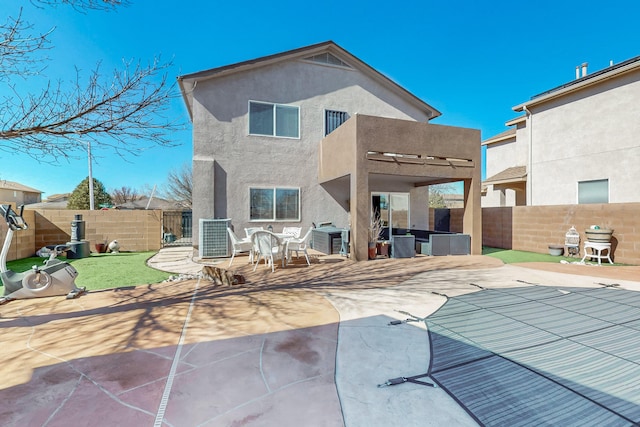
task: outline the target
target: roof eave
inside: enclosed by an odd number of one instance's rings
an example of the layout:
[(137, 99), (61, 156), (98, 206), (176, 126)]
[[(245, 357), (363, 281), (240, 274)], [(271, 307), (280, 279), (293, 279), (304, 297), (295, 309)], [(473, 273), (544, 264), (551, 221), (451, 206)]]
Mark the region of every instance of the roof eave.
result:
[(191, 89), (187, 93), (184, 80), (180, 77), (178, 77), (178, 83), (180, 90), (181, 95), (186, 106), (189, 117), (191, 121), (193, 120), (192, 107), (192, 98), (191, 91), (195, 88), (195, 84), (193, 84)]
[(526, 113), (525, 115), (521, 115), (517, 117), (506, 122), (505, 123), (506, 126), (512, 126), (522, 122), (526, 121)]
[(185, 82), (192, 82), (192, 90), (198, 81), (203, 81), (236, 73), (241, 71), (245, 71), (287, 60), (301, 59), (327, 51), (338, 54), (338, 56), (345, 57), (349, 63), (383, 85), (390, 86), (410, 103), (426, 113), (429, 121), (442, 115), (442, 113), (387, 77), (382, 74), (332, 41), (328, 41), (305, 47), (225, 66), (179, 76), (178, 80), (182, 96), (187, 106), (190, 118), (192, 115), (192, 107), (190, 94), (185, 86)]
[(516, 135), (514, 134), (510, 134), (512, 135), (506, 135), (498, 137), (491, 138), (481, 142), (481, 146), (491, 145), (509, 140), (513, 140), (514, 143), (515, 141)]
[(588, 75), (578, 80), (581, 80), (567, 86), (535, 98), (528, 101), (512, 107), (512, 111), (521, 112), (530, 107), (547, 102), (554, 99), (564, 96), (567, 94), (578, 91), (590, 86), (595, 85), (610, 79), (635, 70), (640, 69), (640, 58), (625, 65), (604, 73), (597, 75)]
[(485, 180), (487, 181), (482, 181), (481, 185), (491, 185), (508, 184), (525, 182), (527, 181), (526, 176), (523, 177), (510, 179), (506, 179), (493, 181)]

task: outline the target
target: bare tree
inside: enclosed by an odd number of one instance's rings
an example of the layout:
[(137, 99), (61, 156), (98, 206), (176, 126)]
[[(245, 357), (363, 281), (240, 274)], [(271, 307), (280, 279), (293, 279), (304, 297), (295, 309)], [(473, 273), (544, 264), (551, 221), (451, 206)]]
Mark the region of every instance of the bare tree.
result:
[(190, 163), (185, 163), (178, 169), (174, 169), (169, 172), (166, 186), (163, 192), (166, 198), (177, 202), (185, 208), (192, 209), (192, 190), (193, 186), (192, 181), (192, 171)]
[(455, 192), (455, 187), (451, 184), (438, 184), (436, 185), (429, 186), (429, 207), (434, 208), (447, 208), (447, 201), (444, 194), (450, 194)]
[[(75, 153), (86, 152), (89, 141), (94, 147), (106, 147), (115, 150), (119, 155), (136, 154), (152, 145), (169, 146), (173, 145), (169, 135), (181, 125), (163, 116), (176, 89), (173, 84), (169, 84), (166, 72), (171, 63), (162, 63), (158, 57), (145, 65), (138, 61), (124, 61), (122, 69), (114, 70), (108, 78), (102, 71), (99, 63), (85, 80), (77, 69), (74, 80), (67, 85), (60, 81), (56, 82), (47, 81), (40, 93), (21, 93), (21, 89), (38, 85), (15, 85), (14, 78), (24, 79), (42, 75), (42, 61), (38, 56), (46, 49), (51, 47), (49, 37), (53, 30), (40, 34), (32, 34), (33, 26), (24, 21), (21, 9), (16, 18), (9, 17), (6, 23), (0, 26), (0, 83), (5, 82), (12, 95), (0, 100), (0, 150), (25, 153), (35, 158), (49, 157), (54, 159), (72, 157)], [(127, 0), (32, 0), (45, 6), (64, 4), (80, 10), (93, 9), (111, 9), (119, 5), (126, 4)]]
[(131, 2), (127, 0), (31, 0), (32, 3), (53, 6), (60, 4), (69, 5), (79, 10), (89, 9), (102, 10), (107, 10), (115, 8), (116, 6), (127, 5)]
[(110, 194), (112, 200), (114, 204), (118, 205), (126, 203), (130, 201), (136, 201), (141, 197), (135, 189), (125, 186), (120, 187), (122, 188), (112, 190)]
[(41, 34), (32, 34), (33, 26), (27, 23), (22, 20), (22, 8), (16, 18), (8, 17), (6, 23), (0, 26), (0, 82), (10, 82), (11, 76), (26, 76), (38, 74), (42, 71), (37, 65), (42, 62), (42, 58), (32, 56), (51, 47), (48, 37), (52, 30), (47, 33)]

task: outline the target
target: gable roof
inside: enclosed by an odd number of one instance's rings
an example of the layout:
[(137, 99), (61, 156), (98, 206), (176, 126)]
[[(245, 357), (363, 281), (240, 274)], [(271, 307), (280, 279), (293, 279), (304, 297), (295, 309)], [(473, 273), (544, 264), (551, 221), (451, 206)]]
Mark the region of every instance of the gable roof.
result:
[(45, 202), (52, 202), (67, 201), (70, 196), (71, 193), (62, 193), (58, 194), (55, 194), (48, 196)]
[(16, 182), (5, 180), (0, 180), (0, 189), (20, 191), (24, 192), (41, 194), (43, 191), (38, 190)]
[(29, 209), (55, 209), (62, 210), (67, 209), (68, 200), (64, 200), (48, 201), (26, 204)]
[(490, 184), (497, 184), (518, 182), (522, 182), (526, 181), (527, 174), (526, 170), (526, 166), (514, 166), (506, 169), (488, 178), (482, 182), (483, 185)]
[(587, 75), (532, 97), (529, 101), (517, 105), (512, 108), (515, 111), (523, 111), (525, 108), (551, 100), (582, 89), (594, 85), (598, 84), (606, 80), (640, 69), (640, 56), (635, 57), (608, 67), (596, 72)]
[(211, 79), (258, 68), (280, 62), (295, 60), (312, 60), (323, 53), (327, 53), (342, 63), (329, 62), (335, 65), (350, 66), (360, 71), (397, 94), (407, 101), (426, 113), (430, 120), (441, 115), (440, 112), (395, 82), (345, 50), (332, 41), (327, 41), (321, 43), (237, 63), (193, 73), (182, 75), (177, 77), (181, 93), (191, 119), (192, 117), (192, 92), (197, 82)]

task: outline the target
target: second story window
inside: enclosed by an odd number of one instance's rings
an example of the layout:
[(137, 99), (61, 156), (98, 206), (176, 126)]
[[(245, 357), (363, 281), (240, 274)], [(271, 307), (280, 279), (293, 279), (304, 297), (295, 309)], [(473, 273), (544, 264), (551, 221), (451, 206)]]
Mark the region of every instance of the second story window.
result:
[(325, 110), (325, 136), (329, 134), (343, 123), (349, 118), (348, 114), (345, 112), (330, 110)]
[(253, 135), (262, 135), (293, 138), (299, 138), (299, 106), (249, 101), (249, 133)]

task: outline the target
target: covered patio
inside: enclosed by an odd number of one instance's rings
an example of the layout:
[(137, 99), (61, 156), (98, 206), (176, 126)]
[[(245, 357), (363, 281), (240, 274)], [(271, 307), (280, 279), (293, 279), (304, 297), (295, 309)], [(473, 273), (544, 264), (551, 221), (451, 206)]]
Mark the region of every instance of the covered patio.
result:
[(482, 245), (481, 194), (481, 145), (480, 130), (356, 114), (320, 142), (318, 179), (320, 184), (349, 212), (351, 235), (350, 256), (355, 260), (366, 260), (368, 256), (368, 229), (372, 218), (371, 197), (372, 192), (408, 192), (411, 198), (411, 222), (408, 229), (428, 229), (428, 192), (425, 188), (431, 185), (463, 181), (464, 195), (463, 233), (471, 235), (471, 254), (480, 255)]

